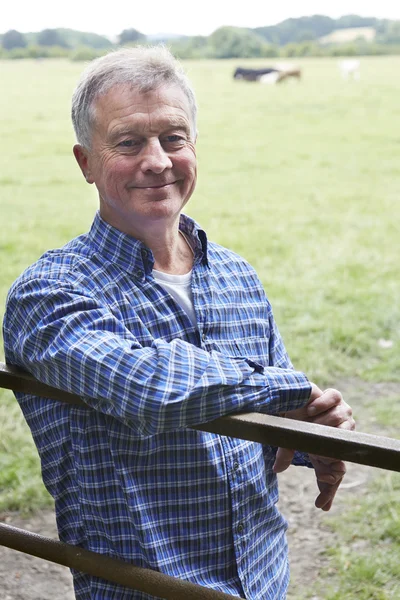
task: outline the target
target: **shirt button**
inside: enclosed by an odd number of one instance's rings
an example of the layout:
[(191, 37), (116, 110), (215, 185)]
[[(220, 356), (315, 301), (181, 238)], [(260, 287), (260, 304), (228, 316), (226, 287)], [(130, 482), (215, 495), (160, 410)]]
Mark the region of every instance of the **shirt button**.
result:
[(205, 333), (203, 333), (202, 336), (202, 341), (205, 342), (207, 338), (207, 337)]
[(244, 526), (241, 522), (239, 525), (238, 523), (237, 529), (237, 533), (239, 534), (243, 533), (244, 529)]
[(235, 461), (233, 464), (233, 467), (236, 472), (240, 467), (240, 466), (239, 462)]

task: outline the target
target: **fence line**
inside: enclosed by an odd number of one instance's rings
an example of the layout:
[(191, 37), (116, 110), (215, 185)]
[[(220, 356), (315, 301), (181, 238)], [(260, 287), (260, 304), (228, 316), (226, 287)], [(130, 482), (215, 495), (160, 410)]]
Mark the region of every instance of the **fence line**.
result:
[[(275, 446), (281, 446), (352, 462), (400, 472), (400, 440), (340, 429), (258, 413), (243, 413), (238, 415), (226, 416), (191, 428), (253, 441)], [(168, 600), (215, 600), (233, 598), (232, 596), (154, 571), (134, 566), (128, 563), (0, 523), (0, 544), (116, 583), (137, 590)], [(79, 396), (52, 387), (40, 382), (27, 373), (17, 367), (0, 363), (0, 388), (29, 393), (47, 398), (51, 401), (60, 401), (90, 409)]]
[[(284, 446), (302, 451), (384, 469), (400, 472), (400, 440), (353, 431), (349, 431), (321, 425), (258, 413), (244, 413), (221, 417), (213, 421), (191, 427), (195, 429), (230, 436), (275, 446)], [(88, 408), (79, 396), (41, 383), (30, 375), (17, 367), (0, 363), (0, 387), (33, 394)]]
[(71, 545), (8, 525), (0, 523), (0, 544), (9, 548), (22, 552), (105, 579), (126, 587), (144, 592), (166, 600), (226, 600), (234, 598), (233, 596), (220, 592), (152, 570), (134, 566), (128, 563), (75, 546)]

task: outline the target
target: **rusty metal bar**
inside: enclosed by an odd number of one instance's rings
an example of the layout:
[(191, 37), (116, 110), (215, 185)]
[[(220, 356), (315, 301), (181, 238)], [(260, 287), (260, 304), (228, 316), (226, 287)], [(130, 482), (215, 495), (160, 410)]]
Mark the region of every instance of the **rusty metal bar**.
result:
[(10, 365), (0, 362), (0, 388), (8, 389), (19, 392), (24, 392), (69, 403), (74, 405), (87, 406), (78, 396), (47, 385), (42, 383), (18, 367)]
[[(400, 440), (352, 431), (348, 431), (316, 424), (257, 413), (245, 413), (223, 417), (191, 428), (254, 441), (275, 446), (281, 446), (370, 466), (400, 472)], [(79, 396), (52, 387), (40, 382), (19, 368), (0, 363), (0, 387), (30, 393), (80, 406), (88, 407)]]
[(38, 557), (52, 562), (84, 572), (90, 575), (102, 578), (123, 586), (133, 589), (167, 600), (226, 600), (234, 598), (233, 596), (198, 585), (185, 580), (178, 579), (159, 572), (135, 566), (131, 564), (75, 546), (68, 544), (14, 527), (0, 523), (0, 545)]
[(197, 429), (249, 440), (271, 445), (291, 448), (313, 454), (335, 458), (347, 461), (393, 471), (400, 471), (400, 440), (353, 431), (349, 431), (311, 423), (256, 413), (244, 413), (238, 415), (220, 418), (208, 423), (200, 425)]

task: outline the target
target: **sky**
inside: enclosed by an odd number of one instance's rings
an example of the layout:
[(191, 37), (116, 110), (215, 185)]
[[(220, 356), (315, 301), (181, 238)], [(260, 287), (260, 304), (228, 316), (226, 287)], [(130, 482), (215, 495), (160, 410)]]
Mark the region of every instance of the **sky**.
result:
[(3, 0), (0, 15), (0, 34), (10, 29), (15, 29), (23, 33), (40, 31), (46, 28), (68, 28), (105, 35), (114, 39), (123, 29), (135, 28), (145, 34), (170, 33), (189, 35), (210, 35), (216, 28), (227, 25), (251, 28), (276, 24), (284, 19), (321, 14), (336, 18), (348, 14), (400, 20), (400, 2), (396, 0), (280, 0), (272, 2), (264, 0), (189, 0), (113, 0), (103, 3), (99, 0), (68, 0), (64, 3), (57, 0)]

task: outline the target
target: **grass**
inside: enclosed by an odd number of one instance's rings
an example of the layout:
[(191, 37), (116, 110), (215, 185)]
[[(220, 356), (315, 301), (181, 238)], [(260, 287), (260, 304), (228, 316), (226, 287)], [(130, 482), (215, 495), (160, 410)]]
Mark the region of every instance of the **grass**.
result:
[[(255, 85), (234, 81), (231, 76), (235, 63), (228, 61), (189, 62), (187, 67), (196, 89), (200, 107), (198, 148), (199, 174), (198, 187), (187, 211), (204, 225), (212, 238), (244, 255), (255, 266), (267, 290), (293, 363), (323, 385), (344, 375), (383, 380), (399, 379), (399, 351), (400, 285), (397, 278), (399, 246), (400, 137), (393, 125), (398, 118), (399, 81), (390, 75), (399, 67), (400, 57), (365, 59), (360, 82), (342, 82), (335, 60), (313, 59), (303, 62), (304, 82), (277, 86)], [(0, 284), (0, 307), (10, 284), (20, 271), (47, 248), (57, 246), (88, 228), (96, 205), (95, 190), (86, 186), (72, 156), (73, 134), (69, 119), (69, 99), (82, 65), (59, 61), (0, 63), (1, 74), (9, 93), (0, 99), (3, 117), (1, 124), (4, 149), (0, 163), (1, 204), (6, 228), (1, 232), (0, 245), (3, 266)], [(393, 340), (393, 348), (381, 348), (378, 343), (380, 338)]]
[(19, 407), (9, 392), (0, 389), (0, 429), (1, 433), (0, 440), (0, 513), (8, 511), (18, 511), (22, 514), (27, 514), (45, 506), (51, 506), (53, 502), (43, 485), (40, 472), (38, 456), (30, 435), (29, 430), (23, 418)]
[[(324, 524), (337, 534), (338, 545), (325, 549), (325, 566), (318, 575), (317, 581), (309, 589), (300, 589), (292, 588), (292, 600), (398, 600), (400, 596), (400, 473), (386, 472), (379, 472), (369, 485), (367, 490), (347, 497), (346, 510), (338, 517), (327, 519)], [(386, 436), (398, 436), (399, 396), (386, 396), (384, 405), (365, 403), (365, 416), (370, 423), (368, 427), (383, 428)]]
[[(349, 376), (369, 381), (400, 381), (399, 325), (400, 317), (400, 280), (398, 273), (400, 242), (400, 135), (398, 129), (400, 80), (394, 75), (399, 71), (400, 57), (371, 57), (362, 61), (360, 82), (342, 82), (335, 59), (311, 59), (302, 61), (304, 80), (275, 86), (241, 83), (231, 79), (236, 61), (192, 61), (185, 64), (195, 87), (200, 107), (198, 149), (199, 181), (187, 211), (207, 229), (209, 237), (241, 253), (255, 266), (266, 289), (293, 363), (322, 386)], [(52, 61), (0, 61), (0, 73), (5, 93), (0, 96), (0, 125), (2, 149), (0, 156), (0, 199), (2, 226), (0, 233), (0, 319), (9, 286), (19, 273), (49, 247), (56, 247), (89, 228), (97, 202), (94, 188), (86, 185), (72, 157), (73, 132), (69, 117), (70, 98), (82, 65), (56, 60)], [(369, 506), (360, 505), (342, 532), (347, 547), (333, 554), (337, 585), (329, 600), (353, 598), (383, 600), (400, 597), (397, 585), (399, 557), (398, 538), (390, 537), (384, 523), (399, 524), (399, 480), (392, 478), (390, 493), (374, 488)], [(51, 502), (41, 483), (37, 455), (28, 430), (10, 393), (2, 392), (0, 408), (0, 510), (26, 510)], [(363, 555), (349, 531), (356, 531), (362, 541), (373, 535), (376, 552)], [(391, 408), (380, 407), (376, 417), (389, 426), (399, 412), (395, 397)], [(381, 339), (393, 342), (391, 347), (380, 346)], [(255, 66), (260, 61), (240, 61)]]
[(324, 587), (319, 583), (316, 589), (324, 591), (322, 597), (326, 600), (397, 600), (400, 596), (400, 474), (388, 473), (377, 478), (370, 487), (370, 493), (361, 500), (354, 499), (349, 511), (340, 519), (335, 519), (332, 523), (333, 528), (339, 533), (341, 542), (339, 547), (328, 549), (327, 554), (331, 557), (329, 569), (321, 574)]

